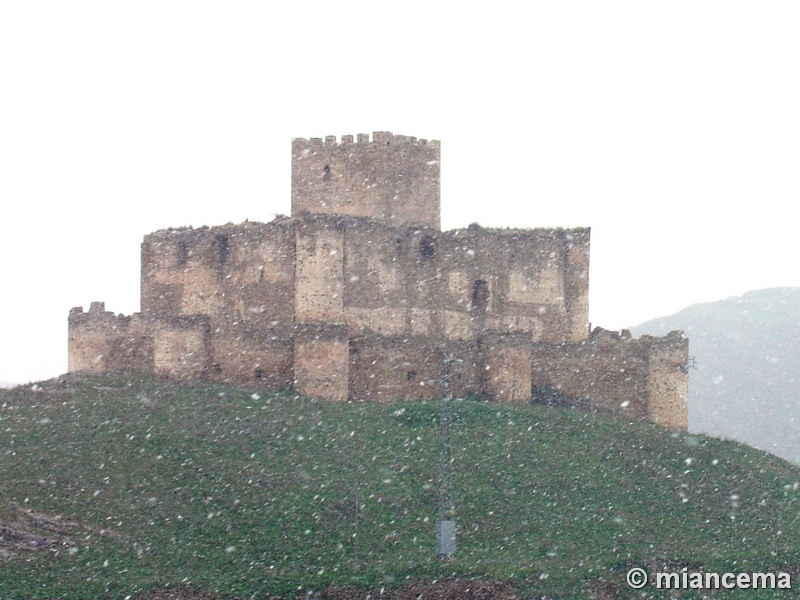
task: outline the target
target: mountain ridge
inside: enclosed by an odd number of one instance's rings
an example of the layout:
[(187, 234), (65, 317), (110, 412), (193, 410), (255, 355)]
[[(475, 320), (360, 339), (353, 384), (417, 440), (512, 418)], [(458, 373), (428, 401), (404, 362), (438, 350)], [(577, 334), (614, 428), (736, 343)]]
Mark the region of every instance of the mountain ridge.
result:
[(800, 435), (796, 432), (800, 419), (800, 293), (800, 288), (767, 288), (720, 300), (692, 305), (672, 315), (651, 320), (630, 329), (633, 335), (652, 334), (657, 335), (666, 330), (682, 329), (689, 339), (690, 356), (694, 358), (689, 379), (689, 431), (733, 439), (776, 454), (800, 465)]

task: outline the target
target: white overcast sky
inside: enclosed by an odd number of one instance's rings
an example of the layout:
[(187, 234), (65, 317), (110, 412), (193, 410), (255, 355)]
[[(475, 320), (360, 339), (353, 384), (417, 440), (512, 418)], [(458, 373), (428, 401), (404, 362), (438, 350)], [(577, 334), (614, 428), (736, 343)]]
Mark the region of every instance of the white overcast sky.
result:
[(613, 330), (675, 312), (688, 305), (773, 286), (800, 286), (795, 216), (800, 190), (800, 2), (682, 1), (386, 2), (316, 1), (294, 2), (12, 1), (0, 2), (0, 286), (0, 381), (17, 382), (51, 377), (66, 371), (68, 309), (102, 299), (109, 310), (128, 314), (139, 309), (139, 244), (144, 234), (164, 227), (267, 220), (290, 211), (290, 138), (381, 131), (442, 140), (442, 226), (592, 226), (591, 322)]

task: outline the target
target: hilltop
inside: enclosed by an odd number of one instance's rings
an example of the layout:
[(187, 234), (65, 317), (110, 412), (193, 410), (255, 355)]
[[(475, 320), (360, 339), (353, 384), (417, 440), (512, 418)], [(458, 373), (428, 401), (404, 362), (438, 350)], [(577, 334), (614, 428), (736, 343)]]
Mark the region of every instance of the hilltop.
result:
[(736, 443), (670, 431), (652, 424), (571, 409), (454, 400), (452, 442), (458, 547), (455, 561), (434, 558), (439, 447), (440, 402), (340, 403), (309, 399), (290, 392), (253, 391), (220, 384), (181, 385), (156, 379), (110, 374), (0, 390), (0, 479), (0, 522), (3, 526), (0, 598), (118, 598), (182, 586), (220, 597), (291, 597), (327, 593), (329, 598), (361, 597), (352, 590), (430, 590), (449, 582), (459, 597), (579, 598), (628, 597), (624, 574), (631, 567), (733, 571), (795, 569), (800, 559), (800, 469), (776, 457)]

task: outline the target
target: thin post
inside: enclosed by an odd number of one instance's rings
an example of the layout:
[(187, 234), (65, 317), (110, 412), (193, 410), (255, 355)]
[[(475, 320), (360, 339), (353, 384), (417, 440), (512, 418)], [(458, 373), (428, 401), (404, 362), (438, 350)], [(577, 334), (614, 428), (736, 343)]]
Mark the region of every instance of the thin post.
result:
[(443, 357), (441, 382), (442, 386), (442, 398), (440, 418), (439, 488), (438, 517), (436, 528), (436, 555), (450, 559), (454, 557), (456, 545), (453, 490), (453, 462), (451, 442), (452, 404), (452, 394), (450, 386), (450, 368), (453, 360), (451, 355), (445, 353)]

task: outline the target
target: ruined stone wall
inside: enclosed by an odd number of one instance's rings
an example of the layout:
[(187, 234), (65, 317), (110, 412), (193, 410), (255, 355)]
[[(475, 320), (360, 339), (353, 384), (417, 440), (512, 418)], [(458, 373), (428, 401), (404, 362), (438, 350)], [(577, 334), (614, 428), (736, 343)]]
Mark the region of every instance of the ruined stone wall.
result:
[(208, 228), (164, 230), (147, 235), (142, 244), (141, 299), (142, 313), (149, 316), (186, 315), (203, 314), (209, 317), (215, 328), (238, 327), (262, 328), (290, 332), (294, 321), (295, 240), (293, 227), (289, 219), (284, 218), (268, 223), (247, 223)]
[(173, 378), (202, 379), (208, 375), (210, 350), (209, 345), (210, 320), (204, 315), (166, 317), (151, 321), (150, 325), (154, 340), (153, 354), (154, 360), (154, 369), (157, 374)]
[(103, 302), (94, 302), (87, 313), (80, 307), (72, 308), (69, 318), (68, 366), (70, 372), (86, 371), (91, 372), (119, 371), (124, 370), (156, 373), (164, 376), (187, 378), (202, 378), (207, 374), (209, 363), (209, 319), (202, 315), (148, 317), (140, 313), (129, 316), (117, 315), (104, 310)]
[(648, 418), (653, 422), (672, 429), (688, 430), (688, 339), (680, 332), (673, 332), (664, 337), (642, 336), (643, 343), (647, 344), (648, 348), (649, 369), (647, 375), (647, 390)]
[(272, 328), (260, 329), (242, 326), (228, 328), (223, 331), (212, 331), (209, 337), (209, 347), (210, 351), (208, 377), (214, 380), (246, 385), (255, 385), (278, 389), (292, 387), (294, 380), (293, 359), (293, 335)]
[[(295, 237), (294, 226), (288, 218), (279, 218), (269, 223), (247, 223), (208, 228), (163, 230), (146, 236), (142, 245), (142, 275), (141, 284), (142, 310), (157, 341), (157, 372), (174, 376), (184, 367), (193, 373), (219, 380), (246, 384), (253, 383), (286, 387), (292, 384), (292, 336), (294, 321)], [(206, 334), (173, 331), (169, 319), (202, 315), (209, 320)], [(203, 369), (193, 363), (202, 355)]]
[(618, 412), (641, 418), (646, 417), (647, 411), (646, 401), (647, 347), (628, 336), (596, 328), (586, 341), (577, 344), (537, 345), (533, 346), (532, 373), (533, 401), (559, 405), (574, 405), (610, 412)]
[(486, 396), (501, 402), (529, 402), (531, 398), (531, 344), (526, 335), (490, 334), (481, 338), (478, 343), (460, 340), (445, 340), (429, 337), (366, 335), (350, 338), (350, 393), (353, 400), (379, 401), (436, 399), (442, 397), (443, 360), (446, 354), (451, 357), (449, 378), (452, 395), (456, 397)]
[(443, 392), (441, 383), (444, 352), (450, 353), (457, 361), (452, 362), (450, 369), (451, 392), (456, 397), (464, 397), (468, 395), (479, 395), (482, 391), (480, 386), (481, 364), (476, 345), (468, 342), (454, 342), (443, 344), (441, 340), (429, 337), (365, 335), (350, 338), (350, 365), (349, 370), (351, 399), (355, 401), (393, 401), (398, 399), (415, 400), (441, 398)]
[(443, 233), (429, 228), (394, 228), (373, 219), (318, 215), (296, 218), (297, 250), (295, 307), (298, 322), (348, 323), (351, 334), (374, 333), (385, 335), (431, 336), (451, 340), (476, 340), (485, 332), (524, 334), (532, 341), (564, 342), (585, 340), (588, 332), (588, 229), (489, 230), (477, 227)]
[(223, 310), (223, 266), (228, 253), (223, 243), (224, 237), (219, 237), (209, 228), (159, 231), (145, 236), (141, 250), (141, 307), (143, 314), (154, 316), (165, 316), (205, 314), (220, 320)]
[(485, 332), (525, 334), (532, 342), (547, 341), (553, 343), (585, 339), (588, 329), (588, 272), (589, 229), (543, 229), (521, 230), (485, 229), (477, 226), (446, 232), (440, 236), (442, 278), (446, 281), (448, 297), (445, 303), (448, 310), (458, 313), (466, 310), (476, 332)]
[(294, 385), (296, 390), (306, 395), (337, 401), (347, 401), (349, 397), (349, 336), (345, 325), (306, 324), (297, 326), (294, 337)]
[(532, 377), (533, 401), (546, 404), (567, 405), (629, 415), (636, 418), (647, 419), (674, 429), (687, 429), (687, 378), (688, 342), (680, 332), (674, 332), (664, 338), (643, 337), (633, 340), (628, 332), (617, 333), (595, 328), (587, 340), (577, 344), (534, 344), (532, 351)]
[(344, 298), (346, 317), (352, 334), (378, 333), (384, 335), (433, 335), (431, 309), (437, 298), (442, 299), (437, 272), (438, 261), (418, 258), (420, 238), (436, 233), (434, 229), (392, 228), (380, 222), (364, 219), (350, 219), (346, 225), (344, 274), (345, 290)]
[(532, 345), (527, 335), (523, 334), (489, 334), (480, 339), (480, 347), (481, 383), (482, 392), (499, 401), (504, 402), (517, 403), (530, 401), (532, 388), (531, 377)]
[(345, 134), (339, 143), (334, 135), (325, 138), (295, 139), (292, 144), (292, 216), (299, 216), (305, 213), (357, 216), (374, 218), (392, 226), (418, 225), (440, 229), (440, 147), (438, 141), (418, 140), (412, 137), (394, 135), (388, 132), (375, 132), (371, 141), (367, 134), (359, 134), (356, 139)]
[(344, 224), (340, 220), (321, 217), (298, 220), (295, 227), (296, 241), (295, 287), (294, 294), (295, 318), (297, 323), (318, 323), (341, 324), (345, 322), (343, 303), (344, 291)]
[(587, 338), (590, 332), (589, 315), (589, 284), (590, 262), (590, 228), (585, 228), (563, 230), (563, 240), (565, 256), (564, 287), (564, 300), (567, 325), (568, 339), (572, 342), (579, 342)]
[(104, 302), (93, 302), (88, 312), (84, 312), (82, 307), (73, 308), (69, 313), (68, 326), (68, 371), (73, 372), (83, 371), (94, 372), (102, 372), (110, 370), (132, 370), (153, 372), (154, 368), (153, 343), (153, 336), (141, 314), (129, 316), (116, 315), (105, 310)]

